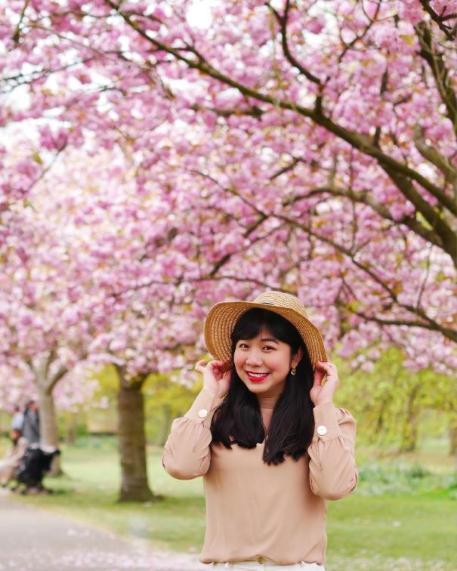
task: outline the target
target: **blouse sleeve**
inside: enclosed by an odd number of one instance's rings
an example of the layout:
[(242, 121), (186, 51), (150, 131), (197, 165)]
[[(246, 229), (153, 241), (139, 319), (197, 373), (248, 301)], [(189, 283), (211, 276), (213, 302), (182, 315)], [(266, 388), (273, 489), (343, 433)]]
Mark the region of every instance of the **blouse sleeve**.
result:
[(173, 421), (170, 433), (165, 444), (162, 459), (162, 465), (169, 474), (178, 479), (191, 479), (205, 474), (209, 469), (211, 457), (210, 445), (212, 438), (210, 427), (212, 417), (217, 406), (221, 403), (222, 399), (204, 388), (198, 395), (188, 412), (182, 417), (177, 418)]
[(314, 408), (315, 430), (311, 444), (307, 450), (310, 457), (309, 469), (310, 487), (314, 494), (329, 500), (337, 500), (351, 493), (356, 487), (358, 480), (358, 474), (355, 458), (356, 421), (347, 410), (335, 407), (333, 403), (325, 403)]

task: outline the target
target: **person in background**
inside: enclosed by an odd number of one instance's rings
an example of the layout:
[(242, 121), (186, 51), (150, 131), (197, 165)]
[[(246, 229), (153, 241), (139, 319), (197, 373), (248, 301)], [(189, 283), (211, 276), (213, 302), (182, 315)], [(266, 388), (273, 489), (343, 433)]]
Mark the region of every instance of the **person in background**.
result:
[(20, 461), (26, 450), (28, 445), (27, 440), (22, 435), (20, 430), (13, 429), (10, 434), (12, 445), (12, 447), (8, 454), (4, 459), (0, 461), (0, 485), (4, 487), (8, 484), (10, 480), (14, 479), (15, 473), (19, 465)]
[(40, 440), (40, 423), (38, 403), (32, 399), (27, 402), (25, 409), (22, 430), (23, 437), (26, 439), (29, 445), (39, 444)]
[(14, 431), (22, 431), (24, 419), (24, 414), (20, 406), (15, 404), (14, 411), (11, 423), (11, 430)]

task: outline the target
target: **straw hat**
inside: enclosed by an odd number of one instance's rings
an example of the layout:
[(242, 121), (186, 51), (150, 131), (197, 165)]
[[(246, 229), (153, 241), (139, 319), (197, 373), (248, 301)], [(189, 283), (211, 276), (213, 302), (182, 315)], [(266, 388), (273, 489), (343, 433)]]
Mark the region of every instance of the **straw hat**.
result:
[(209, 352), (219, 360), (226, 362), (231, 360), (231, 334), (239, 318), (247, 311), (253, 308), (261, 308), (279, 314), (293, 324), (301, 336), (308, 350), (313, 367), (317, 361), (328, 361), (321, 334), (308, 318), (304, 306), (296, 296), (290, 294), (274, 291), (268, 291), (255, 298), (253, 302), (241, 301), (231, 301), (217, 303), (211, 308), (206, 319), (204, 329), (205, 342)]

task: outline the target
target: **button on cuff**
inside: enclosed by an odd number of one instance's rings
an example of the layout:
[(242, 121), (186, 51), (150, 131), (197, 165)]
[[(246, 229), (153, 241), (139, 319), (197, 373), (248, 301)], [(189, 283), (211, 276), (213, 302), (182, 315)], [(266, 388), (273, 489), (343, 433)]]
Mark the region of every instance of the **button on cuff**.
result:
[[(199, 422), (210, 420), (212, 411), (221, 403), (219, 397), (205, 389), (202, 389), (192, 404), (189, 410), (185, 413), (184, 417)], [(200, 411), (207, 411), (204, 415)]]
[(325, 436), (328, 432), (327, 426), (321, 425), (317, 427), (317, 434), (320, 436)]
[[(340, 433), (338, 422), (338, 410), (333, 403), (323, 403), (325, 404), (318, 405), (314, 407), (313, 412), (316, 430), (315, 431), (315, 436), (327, 439), (332, 438)], [(326, 435), (320, 435), (317, 431), (317, 427), (324, 426), (327, 430)]]

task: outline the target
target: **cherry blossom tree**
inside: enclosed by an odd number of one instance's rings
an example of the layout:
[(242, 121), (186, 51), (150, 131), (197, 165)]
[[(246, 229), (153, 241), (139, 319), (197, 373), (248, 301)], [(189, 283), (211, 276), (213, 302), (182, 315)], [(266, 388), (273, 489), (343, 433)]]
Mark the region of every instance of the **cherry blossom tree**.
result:
[[(334, 0), (208, 2), (197, 12), (197, 3), (183, 0), (160, 2), (101, 0), (11, 0), (0, 15), (0, 59), (3, 63), (1, 128), (22, 128), (25, 143), (14, 150), (5, 140), (2, 161), (2, 258), (6, 265), (1, 325), (6, 327), (4, 355), (11, 359), (26, 356), (37, 374), (54, 380), (85, 357), (116, 364), (120, 380), (119, 409), (126, 431), (120, 451), (136, 450), (126, 482), (146, 497), (149, 490), (144, 466), (141, 387), (147, 372), (181, 366), (201, 348), (201, 322), (210, 304), (226, 297), (247, 298), (268, 287), (297, 293), (310, 309), (330, 348), (338, 345), (341, 355), (363, 367), (377, 358), (380, 345), (398, 344), (407, 354), (407, 365), (447, 372), (457, 365), (455, 320), (456, 210), (457, 185), (456, 2), (410, 0), (402, 2)], [(80, 148), (81, 160), (59, 170), (63, 153)], [(139, 423), (128, 433), (134, 410), (139, 412)], [(70, 192), (71, 187), (91, 192)]]
[[(29, 195), (28, 204), (20, 212), (27, 229), (20, 235), (8, 237), (2, 276), (1, 316), (3, 346), (1, 357), (6, 368), (21, 370), (24, 383), (29, 382), (29, 395), (36, 392), (40, 403), (42, 434), (42, 444), (58, 446), (55, 395), (67, 406), (87, 398), (93, 387), (84, 380), (80, 365), (94, 366), (111, 362), (119, 375), (118, 414), (122, 482), (119, 496), (122, 501), (144, 501), (153, 497), (148, 483), (146, 467), (142, 385), (150, 371), (166, 371), (187, 364), (178, 350), (186, 342), (193, 351), (199, 334), (198, 327), (183, 315), (173, 320), (173, 308), (176, 289), (160, 272), (161, 262), (142, 260), (146, 240), (152, 240), (158, 231), (157, 225), (151, 224), (153, 212), (147, 211), (150, 200), (138, 196), (126, 163), (119, 169), (120, 156), (112, 153), (102, 159), (78, 155), (62, 157), (61, 162)], [(95, 177), (101, 165), (110, 164), (109, 178), (100, 180)], [(105, 199), (100, 198), (102, 184), (114, 184), (114, 189)], [(151, 275), (156, 276), (153, 284), (142, 285)], [(9, 380), (5, 374), (1, 384), (7, 391)], [(83, 176), (80, 169), (83, 165), (87, 168)], [(161, 215), (160, 210), (154, 210), (156, 217)]]
[[(74, 325), (70, 325), (71, 301), (65, 295), (65, 249), (51, 228), (31, 209), (19, 212), (23, 230), (8, 234), (3, 251), (4, 255), (1, 275), (0, 314), (0, 327), (2, 335), (0, 358), (3, 368), (12, 373), (2, 376), (2, 392), (9, 392), (10, 378), (16, 379), (14, 394), (16, 400), (24, 401), (31, 397), (38, 399), (40, 410), (41, 445), (58, 447), (58, 432), (55, 405), (55, 386), (86, 357), (81, 342), (84, 323), (82, 323), (76, 338)], [(61, 404), (66, 408), (73, 402), (87, 398), (91, 388), (89, 382), (76, 393), (67, 386), (72, 383), (70, 378), (66, 380), (67, 391), (56, 391), (62, 398)], [(73, 391), (73, 399), (67, 398)]]
[[(135, 182), (139, 193), (158, 196), (176, 221), (166, 220), (168, 234), (161, 236), (162, 246), (206, 261), (198, 277), (164, 255), (168, 271), (176, 282), (252, 280), (244, 293), (269, 285), (296, 292), (323, 316), (330, 344), (342, 338), (347, 355), (356, 347), (369, 347), (378, 339), (401, 344), (419, 367), (444, 361), (455, 366), (454, 287), (457, 240), (455, 235), (456, 189), (455, 2), (361, 2), (253, 1), (209, 3), (201, 23), (194, 2), (118, 2), (112, 0), (9, 2), (1, 32), (7, 50), (5, 90), (29, 86), (30, 106), (20, 115), (36, 121), (52, 117), (52, 127), (40, 125), (41, 141), (56, 140), (55, 133), (65, 131), (66, 145), (130, 146), (136, 162)], [(267, 250), (286, 240), (302, 245), (301, 254), (293, 259), (286, 252), (280, 280), (270, 275)], [(240, 252), (250, 250), (247, 275), (240, 272)], [(156, 243), (147, 242), (148, 254), (156, 256)], [(268, 246), (259, 253), (259, 244), (267, 242)], [(18, 120), (11, 110), (9, 120)]]
[[(60, 381), (69, 376), (78, 379), (74, 369), (78, 363), (99, 364), (111, 363), (115, 366), (119, 379), (118, 412), (122, 482), (120, 496), (122, 500), (144, 500), (152, 497), (148, 484), (146, 468), (142, 386), (149, 373), (181, 370), (185, 376), (204, 350), (201, 341), (201, 325), (205, 304), (222, 295), (244, 296), (252, 286), (250, 277), (244, 280), (221, 280), (214, 283), (207, 279), (207, 267), (197, 255), (190, 256), (185, 243), (200, 241), (199, 235), (181, 235), (181, 242), (172, 226), (188, 209), (171, 211), (160, 199), (138, 195), (129, 164), (115, 152), (101, 156), (74, 155), (62, 157), (60, 163), (29, 196), (29, 205), (21, 212), (29, 230), (22, 238), (24, 248), (12, 247), (5, 265), (3, 291), (12, 295), (4, 300), (4, 339), (10, 340), (2, 355), (5, 361), (28, 367), (29, 376), (35, 381), (40, 399), (45, 443), (57, 445), (57, 426), (53, 396), (62, 386)], [(271, 278), (287, 269), (271, 260), (265, 267), (271, 269)], [(248, 276), (251, 260), (244, 251), (243, 274)], [(280, 258), (290, 249), (278, 243), (277, 254)], [(101, 189), (106, 185), (113, 185), (110, 193), (101, 198)], [(100, 168), (108, 163), (111, 167), (104, 171)], [(96, 178), (103, 171), (107, 179)], [(83, 392), (73, 383), (75, 391)], [(181, 284), (182, 275), (188, 276)]]

